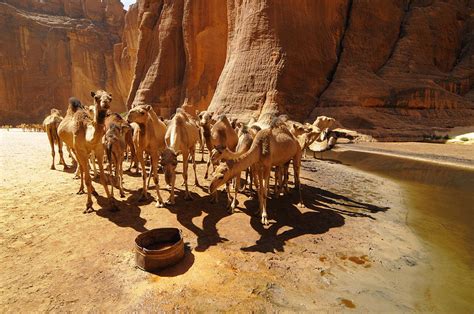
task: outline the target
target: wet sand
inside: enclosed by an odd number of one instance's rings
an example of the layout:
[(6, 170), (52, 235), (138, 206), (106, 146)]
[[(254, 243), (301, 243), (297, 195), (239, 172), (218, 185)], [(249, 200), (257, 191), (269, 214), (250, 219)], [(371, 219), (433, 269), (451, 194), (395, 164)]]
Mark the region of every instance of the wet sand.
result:
[[(70, 171), (49, 170), (51, 156), (45, 133), (28, 133), (0, 130), (0, 147), (8, 147), (0, 152), (0, 257), (3, 266), (0, 272), (0, 310), (5, 311), (82, 311), (87, 310), (130, 311), (135, 310), (252, 311), (333, 311), (350, 310), (378, 312), (441, 311), (431, 293), (429, 273), (431, 267), (430, 250), (423, 241), (406, 223), (409, 206), (403, 188), (392, 180), (356, 169), (334, 160), (305, 160), (302, 172), (304, 210), (297, 207), (296, 193), (268, 201), (270, 226), (264, 229), (255, 213), (257, 202), (239, 194), (239, 211), (231, 215), (226, 210), (222, 193), (219, 204), (210, 204), (206, 191), (209, 182), (203, 179), (204, 163), (198, 165), (200, 183), (206, 188), (190, 187), (195, 201), (184, 202), (180, 174), (177, 180), (178, 193), (175, 206), (157, 209), (154, 205), (155, 191), (150, 190), (152, 198), (147, 202), (137, 203), (142, 178), (125, 173), (126, 198), (119, 199), (120, 212), (115, 213), (108, 211), (103, 189), (99, 184), (93, 183), (100, 195), (94, 202), (95, 213), (83, 214), (86, 196), (76, 194), (80, 184)], [(165, 226), (181, 228), (187, 245), (186, 257), (180, 264), (156, 274), (147, 273), (135, 268), (133, 248), (134, 238), (142, 231)], [(163, 187), (162, 196), (166, 199), (169, 192)], [(194, 176), (190, 170), (190, 183)]]

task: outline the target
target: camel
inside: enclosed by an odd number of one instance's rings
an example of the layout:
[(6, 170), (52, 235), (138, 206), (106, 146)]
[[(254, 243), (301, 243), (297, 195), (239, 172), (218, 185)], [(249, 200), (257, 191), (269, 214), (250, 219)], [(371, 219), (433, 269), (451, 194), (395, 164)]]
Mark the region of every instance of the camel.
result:
[[(220, 150), (214, 149), (211, 156), (212, 162), (218, 164), (220, 160), (226, 160), (236, 158), (243, 154), (249, 150), (252, 144), (254, 137), (249, 131), (247, 126), (243, 125), (238, 125), (238, 142), (235, 153), (230, 151), (229, 149)], [(240, 190), (240, 183), (241, 173), (239, 172), (234, 179), (234, 198), (231, 197), (230, 192), (229, 185), (226, 186), (228, 199), (228, 207), (230, 208), (230, 212), (233, 213), (237, 205), (237, 194)], [(249, 174), (249, 169), (245, 169), (246, 175), (245, 177), (244, 190), (250, 173), (250, 190), (252, 186), (252, 180), (254, 171), (252, 166), (249, 168), (251, 169)]]
[[(234, 129), (225, 115), (220, 115), (217, 119), (215, 124), (212, 126), (210, 136), (211, 144), (212, 148), (217, 148), (215, 149), (222, 150), (228, 148), (234, 152), (238, 142), (238, 138), (237, 134)], [(211, 158), (210, 157), (206, 165), (206, 170), (204, 178), (207, 179), (209, 167), (211, 162)]]
[(81, 186), (78, 193), (82, 194), (84, 181), (87, 188), (87, 197), (86, 208), (83, 213), (88, 213), (93, 211), (91, 194), (97, 194), (92, 185), (92, 182), (89, 170), (89, 155), (93, 152), (97, 159), (97, 163), (99, 167), (100, 181), (103, 186), (110, 204), (110, 210), (114, 211), (117, 210), (114, 200), (109, 191), (103, 165), (104, 148), (102, 143), (102, 139), (105, 133), (105, 127), (104, 122), (107, 111), (110, 107), (110, 103), (112, 99), (112, 95), (104, 90), (99, 90), (90, 93), (94, 100), (94, 116), (91, 118), (87, 110), (81, 108), (76, 111), (72, 118), (72, 146), (78, 162), (81, 176)]
[(166, 183), (171, 186), (170, 197), (166, 204), (175, 205), (175, 192), (174, 194), (177, 162), (177, 156), (181, 153), (183, 157), (183, 176), (185, 188), (185, 199), (188, 200), (192, 199), (191, 194), (189, 193), (187, 180), (188, 176), (188, 168), (189, 156), (191, 156), (195, 179), (195, 185), (198, 186), (199, 184), (196, 172), (195, 153), (195, 148), (196, 144), (199, 140), (199, 128), (193, 123), (182, 109), (178, 109), (172, 120), (170, 122), (166, 131), (165, 140), (167, 147), (163, 152), (161, 162), (164, 171)]
[(43, 124), (44, 129), (48, 136), (48, 139), (51, 147), (52, 159), (51, 170), (55, 170), (54, 160), (55, 158), (55, 153), (54, 144), (56, 143), (58, 146), (58, 151), (60, 156), (60, 160), (59, 164), (63, 165), (65, 168), (67, 167), (63, 157), (62, 142), (58, 134), (58, 127), (62, 120), (63, 120), (58, 109), (52, 108), (50, 114), (44, 119)]
[[(112, 181), (111, 184), (111, 194), (114, 198), (113, 188), (115, 183), (118, 183), (120, 194), (121, 197), (125, 197), (123, 186), (123, 164), (124, 154), (126, 147), (125, 137), (125, 133), (129, 131), (130, 127), (126, 124), (121, 125), (115, 122), (109, 122), (106, 128), (107, 129), (103, 139), (105, 152), (108, 160), (108, 168), (110, 177)], [(112, 172), (112, 167), (114, 168), (115, 172)]]
[[(80, 178), (80, 172), (73, 146), (73, 129), (74, 125), (73, 118), (75, 113), (79, 110), (84, 110), (84, 107), (78, 99), (74, 97), (70, 97), (68, 101), (68, 108), (65, 116), (61, 122), (58, 127), (58, 135), (61, 141), (66, 144), (69, 154), (73, 161), (77, 166), (74, 178)], [(83, 183), (81, 183), (81, 187), (83, 187)]]
[(287, 128), (281, 126), (276, 123), (272, 123), (269, 128), (258, 132), (249, 150), (236, 159), (230, 159), (225, 163), (221, 163), (217, 168), (210, 184), (209, 191), (210, 194), (215, 193), (218, 187), (224, 184), (244, 170), (253, 165), (257, 174), (258, 180), (258, 190), (259, 206), (262, 224), (268, 225), (268, 221), (266, 207), (267, 194), (269, 183), (270, 174), (272, 166), (281, 166), (288, 163), (289, 161), (293, 161), (294, 172), (295, 176), (295, 186), (299, 193), (300, 203), (301, 207), (302, 201), (299, 176), (301, 159), (301, 150), (300, 146), (294, 137)]
[[(213, 113), (214, 112), (203, 111), (203, 112), (198, 113), (201, 136), (203, 140), (203, 143), (207, 148), (210, 159), (211, 152), (213, 147), (212, 148), (211, 137), (211, 129), (213, 125), (216, 122), (212, 119)], [(204, 146), (203, 144), (201, 147), (201, 161), (204, 161)]]
[(166, 126), (163, 121), (160, 120), (153, 109), (150, 105), (137, 105), (128, 112), (127, 117), (127, 121), (130, 123), (133, 130), (133, 141), (137, 158), (141, 167), (143, 183), (142, 193), (140, 200), (147, 199), (147, 173), (145, 167), (144, 153), (148, 153), (151, 158), (151, 170), (156, 188), (157, 198), (156, 207), (163, 207), (163, 202), (159, 190), (158, 163), (159, 156), (165, 147), (164, 136), (166, 132)]
[[(121, 127), (126, 147), (124, 151), (125, 154), (128, 158), (128, 149), (130, 149), (130, 163), (128, 171), (130, 171), (134, 162), (136, 162), (136, 156), (134, 146), (133, 144), (132, 129), (128, 123), (120, 114), (116, 113), (109, 113), (105, 120), (105, 130), (108, 130), (112, 124), (116, 124)], [(138, 167), (137, 170), (138, 172)]]

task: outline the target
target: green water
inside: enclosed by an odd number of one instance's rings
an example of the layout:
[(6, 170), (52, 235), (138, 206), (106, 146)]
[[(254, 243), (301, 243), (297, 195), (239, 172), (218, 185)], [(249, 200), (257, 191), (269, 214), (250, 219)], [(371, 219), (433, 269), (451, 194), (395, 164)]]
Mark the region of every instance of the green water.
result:
[(430, 253), (430, 263), (432, 270), (419, 279), (426, 281), (428, 286), (424, 294), (434, 305), (435, 312), (452, 313), (474, 313), (474, 171), (466, 168), (461, 168), (382, 155), (351, 151), (325, 153), (324, 158), (336, 159), (346, 165), (379, 175), (396, 182), (403, 190), (402, 196), (404, 205), (408, 209), (407, 222), (408, 226), (420, 237)]

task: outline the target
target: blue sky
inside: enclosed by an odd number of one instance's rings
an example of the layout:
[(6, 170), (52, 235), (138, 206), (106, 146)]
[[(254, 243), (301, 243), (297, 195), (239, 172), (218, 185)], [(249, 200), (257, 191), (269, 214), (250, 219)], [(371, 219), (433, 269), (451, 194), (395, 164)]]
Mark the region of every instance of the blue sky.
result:
[(124, 9), (127, 10), (128, 10), (128, 8), (131, 4), (136, 3), (136, 0), (121, 0), (121, 1), (124, 5)]

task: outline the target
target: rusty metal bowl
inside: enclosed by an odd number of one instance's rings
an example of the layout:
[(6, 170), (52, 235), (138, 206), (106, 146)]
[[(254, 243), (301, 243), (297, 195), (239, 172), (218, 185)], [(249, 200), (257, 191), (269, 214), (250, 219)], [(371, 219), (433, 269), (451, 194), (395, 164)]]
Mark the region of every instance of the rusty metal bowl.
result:
[(176, 228), (157, 228), (142, 233), (135, 238), (135, 258), (137, 266), (143, 270), (148, 271), (156, 271), (175, 264), (179, 262), (184, 256), (184, 244), (181, 231)]

